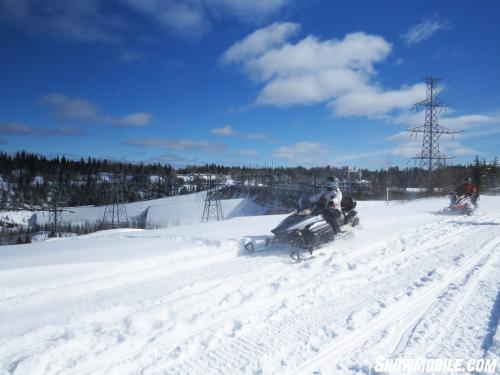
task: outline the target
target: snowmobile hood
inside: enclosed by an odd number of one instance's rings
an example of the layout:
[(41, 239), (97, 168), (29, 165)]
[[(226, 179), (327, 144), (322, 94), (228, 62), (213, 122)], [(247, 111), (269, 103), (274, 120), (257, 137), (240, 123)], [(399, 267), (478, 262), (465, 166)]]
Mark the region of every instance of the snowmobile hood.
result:
[(293, 214), (283, 220), (276, 228), (271, 231), (275, 234), (278, 233), (284, 233), (303, 229), (307, 226), (323, 220), (321, 216), (317, 215), (311, 216), (312, 215), (304, 216)]

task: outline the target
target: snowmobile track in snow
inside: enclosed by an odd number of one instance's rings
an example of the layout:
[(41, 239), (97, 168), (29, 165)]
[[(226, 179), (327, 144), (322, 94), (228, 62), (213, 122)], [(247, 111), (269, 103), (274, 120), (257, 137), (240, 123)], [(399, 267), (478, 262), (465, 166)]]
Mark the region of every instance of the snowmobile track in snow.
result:
[[(133, 233), (134, 243), (162, 244), (165, 238), (175, 243), (192, 245), (161, 260), (126, 264), (126, 267), (95, 273), (80, 281), (71, 279), (61, 284), (36, 284), (32, 288), (5, 290), (0, 300), (0, 317), (21, 317), (1, 329), (18, 333), (0, 341), (0, 373), (26, 374), (28, 369), (45, 369), (41, 372), (70, 374), (139, 373), (199, 374), (240, 373), (310, 373), (318, 370), (336, 373), (355, 373), (373, 366), (375, 355), (421, 357), (429, 353), (455, 357), (460, 353), (456, 346), (479, 357), (496, 355), (494, 343), (497, 338), (495, 307), (498, 303), (500, 232), (500, 215), (492, 211), (471, 217), (432, 217), (432, 221), (407, 226), (387, 236), (371, 237), (377, 234), (377, 228), (371, 229), (367, 219), (365, 229), (357, 232), (355, 241), (339, 241), (327, 246), (325, 255), (302, 263), (293, 263), (284, 248), (274, 252), (235, 255), (240, 247), (239, 240), (207, 241), (188, 237), (151, 236), (149, 232)], [(31, 311), (39, 315), (47, 325), (24, 329), (22, 318)]]
[[(345, 329), (338, 317), (342, 315), (342, 311), (336, 311), (344, 301), (334, 299), (310, 308), (300, 314), (293, 313), (273, 323), (272, 316), (265, 317), (263, 327), (256, 332), (240, 336), (234, 336), (214, 350), (207, 349), (206, 354), (198, 358), (190, 358), (168, 368), (168, 373), (207, 373), (226, 372), (231, 369), (250, 370), (262, 367), (260, 363), (255, 363), (255, 358), (265, 358), (268, 353), (273, 353), (280, 347), (298, 347), (298, 353), (294, 353), (293, 358), (305, 360), (313, 354), (313, 360), (304, 367), (299, 367), (300, 371), (306, 371), (321, 367), (322, 361), (330, 361), (350, 351), (397, 319), (405, 319), (417, 309), (422, 314), (410, 319), (407, 330), (412, 330), (433, 306), (437, 296), (447, 289), (453, 287), (453, 283), (476, 268), (492, 256), (499, 242), (496, 238), (486, 242), (481, 251), (465, 261), (453, 272), (415, 294), (412, 298), (400, 300), (391, 306), (381, 303), (383, 307), (366, 326), (356, 327), (351, 331)], [(447, 225), (454, 227), (455, 223), (439, 223), (432, 232), (426, 225), (427, 236), (423, 237), (419, 236), (417, 242), (424, 246), (414, 246), (409, 251), (403, 248), (383, 260), (382, 265), (378, 261), (376, 267), (392, 265), (403, 257), (416, 256), (416, 260), (446, 253), (445, 249), (463, 248), (464, 237), (470, 242), (477, 242), (479, 232), (488, 232), (487, 227), (473, 226), (460, 235), (454, 234), (450, 239), (450, 231), (442, 227)], [(165, 354), (174, 352), (180, 341), (189, 344), (196, 343), (196, 336), (211, 330), (216, 330), (218, 326), (237, 317), (253, 315), (268, 311), (291, 298), (301, 297), (307, 303), (306, 295), (312, 291), (306, 290), (280, 297), (266, 305), (252, 311), (235, 311), (185, 337), (173, 337), (171, 346), (164, 342), (156, 347), (163, 354), (157, 357), (150, 355), (143, 370), (164, 365)], [(314, 358), (314, 351), (307, 342), (319, 332), (325, 332), (335, 349), (321, 349), (320, 354)], [(347, 287), (347, 282), (373, 272), (373, 267), (364, 267), (364, 269), (354, 270), (352, 275), (331, 280)], [(135, 352), (98, 365), (95, 369), (113, 365), (132, 359), (141, 362), (140, 349)], [(413, 286), (411, 282), (404, 285), (404, 291), (412, 295)], [(376, 278), (367, 281), (374, 282), (387, 277), (380, 271)], [(362, 290), (367, 283), (361, 282), (356, 286)], [(403, 246), (408, 245), (412, 235), (408, 235)], [(360, 293), (358, 300), (366, 300), (366, 295)], [(415, 267), (416, 263), (406, 263), (406, 268)], [(407, 331), (398, 342), (403, 341)], [(231, 363), (222, 364), (231, 358)], [(378, 259), (371, 259), (369, 265)], [(457, 255), (455, 250), (450, 255)], [(444, 237), (449, 241), (443, 241)]]

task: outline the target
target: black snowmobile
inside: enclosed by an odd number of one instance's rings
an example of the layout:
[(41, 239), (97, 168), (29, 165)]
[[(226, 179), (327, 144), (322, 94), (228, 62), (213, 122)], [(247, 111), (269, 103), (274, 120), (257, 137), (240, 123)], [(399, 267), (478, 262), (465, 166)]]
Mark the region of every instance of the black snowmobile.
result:
[[(327, 203), (325, 200), (321, 200), (311, 208), (308, 208), (308, 199), (300, 199), (297, 208), (294, 213), (286, 218), (275, 228), (271, 231), (274, 235), (274, 242), (290, 244), (298, 248), (291, 253), (291, 257), (295, 260), (302, 260), (301, 253), (307, 251), (312, 256), (313, 250), (326, 243), (332, 241), (338, 236), (343, 235), (344, 231), (335, 236), (331, 225), (323, 219), (322, 213)], [(355, 208), (358, 203), (350, 197), (343, 197), (341, 204), (342, 215), (337, 220), (341, 230), (347, 226), (355, 226), (359, 224), (359, 218)]]

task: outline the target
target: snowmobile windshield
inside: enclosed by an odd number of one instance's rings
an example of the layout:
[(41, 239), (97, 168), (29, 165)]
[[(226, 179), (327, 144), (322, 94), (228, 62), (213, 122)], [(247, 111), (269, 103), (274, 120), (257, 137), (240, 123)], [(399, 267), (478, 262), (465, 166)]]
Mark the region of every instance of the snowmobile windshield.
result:
[(297, 203), (297, 207), (295, 211), (296, 214), (302, 216), (313, 215), (317, 215), (319, 211), (320, 213), (322, 210), (323, 205), (324, 207), (324, 202), (320, 200), (320, 202), (311, 202), (309, 198), (311, 197), (307, 196), (304, 196), (299, 199)]
[(311, 204), (308, 197), (307, 196), (303, 196), (299, 198), (297, 202), (297, 208), (296, 206), (297, 211), (302, 211), (302, 210), (310, 208)]

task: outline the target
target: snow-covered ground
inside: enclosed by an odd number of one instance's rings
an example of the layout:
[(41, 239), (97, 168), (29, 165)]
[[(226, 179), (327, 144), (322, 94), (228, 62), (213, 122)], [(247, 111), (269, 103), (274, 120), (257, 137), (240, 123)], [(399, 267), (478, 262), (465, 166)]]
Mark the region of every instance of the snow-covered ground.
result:
[(499, 358), (500, 354), (500, 254), (500, 197), (482, 197), (480, 210), (473, 216), (442, 216), (435, 213), (447, 203), (445, 199), (431, 199), (387, 206), (381, 202), (360, 202), (359, 209), (362, 225), (356, 230), (354, 239), (339, 241), (326, 246), (324, 255), (302, 263), (293, 263), (285, 246), (249, 255), (241, 247), (242, 241), (264, 237), (284, 216), (236, 217), (223, 222), (187, 225), (157, 230), (118, 230), (99, 232), (85, 236), (0, 248), (0, 373), (29, 374), (164, 374), (312, 373), (320, 369), (322, 374), (369, 374), (378, 356), (405, 358)]
[[(200, 192), (191, 194), (175, 196), (157, 199), (124, 204), (127, 215), (131, 219), (146, 213), (146, 228), (159, 228), (191, 224), (200, 222), (205, 202), (206, 192)], [(106, 206), (82, 206), (78, 207), (68, 207), (62, 213), (63, 223), (82, 224), (86, 222), (93, 223), (102, 221)], [(230, 199), (221, 201), (223, 211), (225, 218), (263, 214), (266, 210), (250, 199), (244, 198), (240, 199)], [(48, 211), (39, 211), (35, 214), (30, 211), (8, 211), (0, 213), (0, 218), (7, 222), (26, 225), (30, 219), (32, 223), (45, 224), (51, 219)]]

